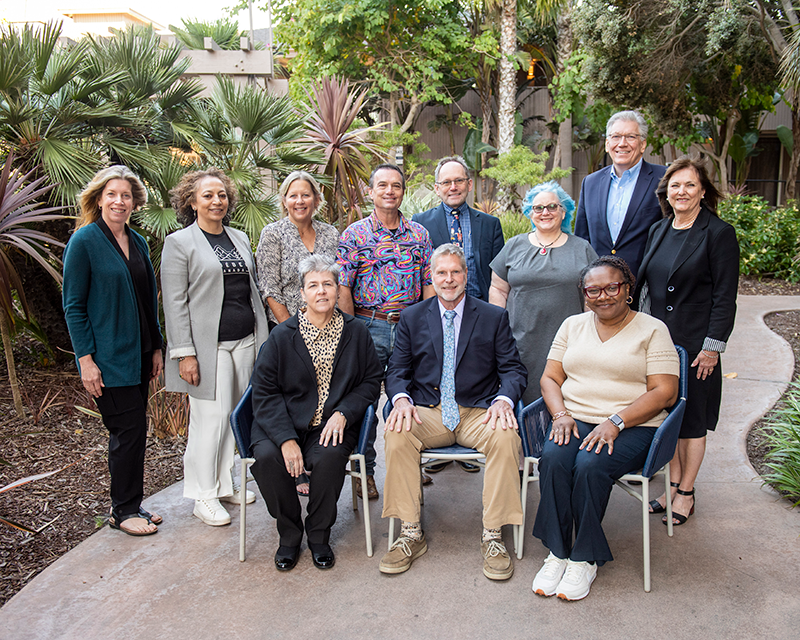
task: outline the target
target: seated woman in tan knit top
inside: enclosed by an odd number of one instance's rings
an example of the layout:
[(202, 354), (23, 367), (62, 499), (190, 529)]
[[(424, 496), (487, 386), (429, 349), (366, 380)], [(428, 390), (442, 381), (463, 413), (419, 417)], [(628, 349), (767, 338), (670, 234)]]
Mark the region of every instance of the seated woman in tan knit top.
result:
[(601, 525), (614, 479), (643, 466), (656, 429), (666, 416), (666, 409), (677, 400), (679, 360), (666, 325), (652, 317), (632, 311), (628, 305), (635, 280), (627, 264), (620, 258), (605, 255), (588, 265), (580, 276), (587, 312), (566, 318), (554, 340), (541, 381), (542, 396), (554, 420), (539, 465), (541, 497), (533, 532), (551, 551), (533, 583), (533, 591), (543, 596), (557, 595), (566, 600), (577, 600), (587, 596), (598, 567), (613, 558)]

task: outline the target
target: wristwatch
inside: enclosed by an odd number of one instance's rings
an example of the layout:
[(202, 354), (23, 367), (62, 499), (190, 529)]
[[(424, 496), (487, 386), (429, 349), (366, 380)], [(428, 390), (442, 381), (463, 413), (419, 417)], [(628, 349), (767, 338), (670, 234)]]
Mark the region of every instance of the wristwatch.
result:
[(614, 424), (620, 431), (625, 428), (625, 424), (622, 418), (618, 414), (614, 414), (610, 416), (609, 415), (608, 420)]

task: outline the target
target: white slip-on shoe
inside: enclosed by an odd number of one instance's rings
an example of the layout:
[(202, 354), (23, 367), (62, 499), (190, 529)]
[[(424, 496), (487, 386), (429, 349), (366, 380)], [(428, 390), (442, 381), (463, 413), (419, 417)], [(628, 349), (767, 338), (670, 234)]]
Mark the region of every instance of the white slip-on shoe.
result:
[[(241, 488), (235, 487), (233, 495), (219, 498), (220, 502), (226, 502), (232, 504), (241, 505)], [(252, 504), (256, 499), (255, 493), (250, 490), (246, 490), (246, 504)]]
[(586, 562), (576, 562), (569, 559), (563, 576), (556, 589), (556, 593), (559, 598), (570, 601), (579, 600), (585, 598), (589, 593), (590, 587), (596, 576), (597, 572), (597, 565)]
[(543, 565), (535, 577), (532, 586), (532, 590), (539, 595), (548, 597), (556, 594), (556, 590), (564, 574), (568, 560), (558, 558), (551, 552), (545, 560)]
[(205, 523), (211, 526), (221, 526), (230, 524), (231, 520), (230, 515), (220, 503), (218, 499), (204, 499), (202, 500), (196, 500), (193, 515)]

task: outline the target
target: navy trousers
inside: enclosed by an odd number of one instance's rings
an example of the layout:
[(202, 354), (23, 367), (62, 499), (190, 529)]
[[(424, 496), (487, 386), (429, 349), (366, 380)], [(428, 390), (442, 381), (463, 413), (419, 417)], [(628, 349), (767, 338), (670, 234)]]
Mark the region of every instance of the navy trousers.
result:
[(599, 454), (578, 449), (582, 441), (597, 425), (576, 421), (581, 437), (572, 436), (568, 444), (560, 446), (547, 439), (539, 465), (539, 482), (541, 495), (533, 532), (554, 555), (563, 559), (594, 562), (599, 566), (614, 559), (601, 525), (607, 506), (614, 480), (629, 472), (639, 469), (644, 465), (650, 445), (657, 428), (640, 426), (624, 429), (615, 440), (613, 454), (609, 456), (607, 446)]

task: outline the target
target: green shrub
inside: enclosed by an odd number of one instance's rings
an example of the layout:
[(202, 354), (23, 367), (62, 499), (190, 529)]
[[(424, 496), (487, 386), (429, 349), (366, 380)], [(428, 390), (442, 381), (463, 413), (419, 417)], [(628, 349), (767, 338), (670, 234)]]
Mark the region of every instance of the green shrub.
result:
[(786, 497), (793, 501), (793, 506), (800, 504), (800, 382), (796, 381), (791, 383), (782, 399), (784, 406), (775, 410), (776, 417), (769, 422), (763, 433), (768, 451), (765, 457), (765, 464), (771, 472), (763, 476), (764, 480)]
[(740, 271), (741, 275), (766, 276), (786, 279), (795, 282), (800, 280), (800, 265), (795, 258), (797, 251), (797, 241), (800, 234), (800, 212), (797, 201), (791, 201), (786, 206), (776, 208), (769, 205), (763, 198), (756, 196), (732, 195), (720, 203), (719, 208), (720, 217), (735, 227), (740, 247)]
[(506, 243), (514, 236), (524, 233), (530, 233), (532, 229), (531, 221), (525, 215), (511, 211), (507, 211), (498, 216), (500, 221)]

